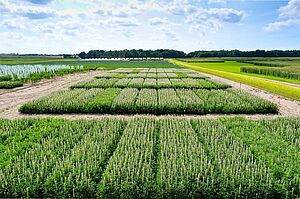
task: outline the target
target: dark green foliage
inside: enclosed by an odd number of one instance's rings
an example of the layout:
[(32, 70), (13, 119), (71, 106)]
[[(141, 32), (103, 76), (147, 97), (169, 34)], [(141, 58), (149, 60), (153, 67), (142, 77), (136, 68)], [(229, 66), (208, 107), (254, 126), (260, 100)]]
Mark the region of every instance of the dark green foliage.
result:
[(0, 89), (10, 89), (18, 87), (23, 86), (23, 83), (20, 81), (0, 81)]

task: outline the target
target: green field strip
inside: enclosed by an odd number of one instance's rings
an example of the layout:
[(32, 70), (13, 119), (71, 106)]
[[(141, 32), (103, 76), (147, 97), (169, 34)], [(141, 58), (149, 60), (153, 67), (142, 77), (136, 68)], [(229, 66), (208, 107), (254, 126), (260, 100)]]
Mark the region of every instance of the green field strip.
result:
[[(52, 121), (52, 120), (47, 121), (43, 120), (36, 120), (28, 119), (15, 122), (15, 121), (4, 120), (0, 119), (0, 125), (1, 123), (0, 130), (1, 134), (0, 135), (0, 169), (2, 169), (11, 162), (15, 160), (19, 156), (24, 154), (25, 152), (39, 144), (45, 139), (52, 135), (52, 133), (58, 126), (62, 124), (62, 121), (56, 120)], [(24, 129), (18, 129), (18, 127), (22, 126), (27, 127)], [(16, 122), (18, 126), (11, 124)], [(2, 128), (5, 126), (13, 128)]]
[(205, 152), (203, 145), (198, 141), (197, 137), (188, 120), (172, 119), (165, 119), (160, 121), (160, 154), (158, 158), (158, 172), (156, 177), (157, 185), (158, 198), (205, 198), (210, 189), (213, 189), (212, 184), (214, 181), (214, 169)]
[(128, 87), (135, 88), (142, 88), (142, 86), (145, 80), (144, 78), (134, 78), (128, 83)]
[(70, 112), (74, 113), (79, 112), (83, 113), (90, 112), (90, 106), (87, 106), (90, 101), (96, 96), (104, 91), (103, 89), (91, 89), (87, 90), (83, 89), (74, 89), (76, 90), (72, 90), (60, 91), (49, 96), (43, 97), (39, 100), (32, 101), (21, 107), (20, 106), (20, 111), (23, 113), (31, 113), (31, 110), (35, 110), (35, 113), (41, 114), (48, 113), (62, 114), (63, 113)]
[(135, 105), (137, 113), (150, 113), (155, 114), (157, 110), (158, 102), (158, 94), (157, 90), (151, 89), (141, 89), (137, 98)]
[[(266, 163), (277, 180), (277, 182), (274, 186), (281, 197), (292, 198), (299, 197), (300, 189), (300, 149), (296, 145), (292, 144), (281, 137), (279, 133), (275, 131), (266, 131), (264, 127), (260, 126), (258, 121), (258, 125), (253, 125), (253, 122), (246, 121), (236, 121), (226, 125), (231, 126), (233, 134), (245, 143), (254, 155), (257, 158), (261, 160), (266, 162)], [(239, 126), (235, 128), (232, 128), (232, 124), (233, 125)]]
[(209, 92), (202, 90), (198, 89), (194, 91), (203, 102), (202, 108), (204, 113), (222, 113), (229, 114), (227, 113), (239, 114), (264, 114), (271, 113), (275, 114), (278, 113), (278, 109), (277, 105), (273, 103), (248, 93), (231, 89), (227, 90), (212, 90)]
[(45, 196), (53, 198), (95, 198), (97, 192), (98, 186), (97, 186), (101, 179), (102, 174), (110, 158), (117, 146), (124, 129), (124, 121), (108, 119), (106, 120), (102, 120), (101, 123), (97, 122), (92, 122), (93, 126), (80, 142), (80, 143), (75, 146), (69, 156), (59, 162), (51, 174), (45, 181)]
[[(127, 78), (123, 78), (119, 79), (115, 78), (99, 78), (94, 80), (86, 81), (78, 83), (70, 87), (71, 89), (82, 88), (88, 89), (95, 88), (112, 88), (110, 87), (119, 88), (157, 88), (155, 89), (164, 88), (176, 88), (199, 89), (226, 89), (231, 87), (229, 85), (215, 82), (205, 79), (183, 78)], [(168, 84), (164, 83), (165, 84), (158, 84), (157, 82), (165, 81), (165, 79), (169, 79)]]
[(125, 88), (127, 89), (123, 89), (119, 95), (115, 98), (112, 104), (111, 111), (110, 113), (130, 114), (136, 112), (135, 104), (139, 94), (139, 90), (137, 89), (133, 89)]
[(201, 140), (201, 144), (205, 146), (206, 152), (211, 159), (211, 161), (214, 166), (216, 172), (214, 172), (215, 185), (211, 185), (214, 187), (215, 193), (209, 193), (218, 198), (233, 198), (237, 197), (264, 198), (271, 198), (277, 196), (277, 192), (273, 190), (276, 180), (265, 162), (255, 158), (248, 147), (231, 133), (221, 122), (217, 121), (193, 120), (192, 123), (194, 129)]
[(0, 89), (10, 89), (23, 86), (23, 82), (19, 81), (0, 81)]
[(128, 87), (128, 85), (131, 80), (130, 78), (121, 78), (123, 79), (119, 79), (114, 85), (114, 87), (120, 88), (124, 88)]
[(169, 86), (170, 85), (171, 85), (170, 79), (166, 78), (160, 78), (162, 79), (157, 79), (157, 87), (160, 88), (165, 88)]
[(148, 88), (157, 88), (157, 79), (151, 79), (153, 78), (149, 79), (151, 78), (146, 78), (143, 83), (143, 86), (141, 87)]
[(177, 95), (180, 99), (181, 103), (181, 106), (177, 108), (184, 114), (184, 113), (195, 114), (204, 114), (204, 110), (202, 113), (201, 110), (203, 110), (203, 102), (192, 90), (178, 89), (176, 91)]
[(159, 114), (180, 114), (181, 112), (180, 108), (181, 106), (181, 102), (174, 89), (159, 89), (158, 92), (158, 104), (156, 113)]
[(254, 87), (268, 91), (272, 93), (276, 94), (292, 99), (299, 101), (300, 101), (300, 88), (287, 85), (286, 84), (272, 81), (269, 81), (265, 79), (254, 77), (227, 72), (211, 69), (206, 68), (198, 66), (188, 63), (179, 61), (172, 59), (168, 60), (173, 64), (177, 64), (180, 66), (186, 67), (197, 71), (214, 75), (222, 77), (231, 80), (245, 84), (247, 84)]
[(93, 98), (86, 103), (84, 103), (84, 105), (88, 111), (85, 111), (89, 113), (109, 112), (111, 109), (112, 104), (116, 97), (121, 93), (121, 89), (113, 88), (108, 88), (94, 96), (94, 98)]
[(58, 160), (67, 158), (70, 154), (72, 150), (81, 140), (85, 134), (88, 134), (90, 128), (89, 123), (79, 122), (78, 123), (86, 128), (77, 128), (76, 123), (63, 125), (56, 129), (48, 139), (43, 140), (41, 144), (37, 145), (33, 148), (25, 153), (25, 155), (19, 157), (5, 167), (4, 169), (0, 170), (0, 197), (4, 198), (11, 197), (39, 197), (44, 196), (43, 189), (45, 179), (50, 175), (52, 171), (58, 164)]
[(297, 147), (300, 147), (300, 118), (296, 118), (288, 120), (279, 118), (273, 121), (265, 120), (260, 121), (259, 124), (260, 128), (265, 129), (263, 130), (267, 132), (270, 131), (274, 131), (283, 139), (288, 142), (289, 142)]
[(101, 183), (99, 185), (98, 197), (103, 198), (131, 198), (135, 197), (140, 198), (146, 198), (153, 193), (154, 187), (154, 176), (153, 167), (155, 164), (155, 158), (156, 132), (156, 125), (155, 120), (149, 119), (134, 119), (129, 122), (113, 155), (110, 159), (103, 175)]
[(71, 89), (78, 88), (105, 88), (114, 87), (114, 84), (120, 79), (118, 78), (104, 78), (100, 79), (95, 79), (87, 81), (80, 82), (70, 87)]

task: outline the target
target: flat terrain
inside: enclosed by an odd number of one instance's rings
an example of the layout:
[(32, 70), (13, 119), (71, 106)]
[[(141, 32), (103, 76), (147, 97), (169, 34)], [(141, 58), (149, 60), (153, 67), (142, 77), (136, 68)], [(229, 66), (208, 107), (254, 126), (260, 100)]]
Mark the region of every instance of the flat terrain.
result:
[(70, 121), (53, 119), (19, 120), (0, 120), (0, 131), (6, 130), (1, 134), (0, 173), (0, 197), (36, 197), (63, 198), (67, 197), (82, 198), (132, 198), (136, 197), (149, 198), (230, 198), (246, 196), (252, 198), (295, 198), (299, 197), (300, 151), (299, 150), (299, 119), (286, 119), (251, 121), (240, 118), (215, 120), (181, 119), (172, 117), (160, 118), (146, 118), (137, 116), (129, 119), (107, 117), (100, 120), (88, 121), (84, 120)]
[(270, 80), (264, 78), (252, 77), (230, 72), (228, 72), (216, 69), (212, 69), (199, 66), (195, 65), (198, 63), (190, 63), (171, 59), (170, 62), (204, 73), (209, 74), (238, 82), (240, 83), (249, 85), (278, 95), (286, 97), (290, 99), (296, 100), (300, 102), (300, 89), (298, 86), (294, 86), (290, 84), (283, 83), (278, 81)]
[(14, 90), (0, 90), (0, 111), (1, 109), (0, 117), (10, 117), (15, 114), (18, 115), (18, 107), (28, 101), (44, 96), (48, 95), (54, 91), (63, 90), (68, 88), (75, 83), (84, 80), (92, 79), (94, 75), (95, 76), (102, 72), (100, 71), (93, 71), (79, 74), (73, 74), (60, 77), (56, 77), (52, 79), (49, 79), (34, 83), (35, 84), (28, 84), (23, 87), (12, 89)]
[[(0, 90), (0, 198), (123, 198), (299, 198), (300, 152), (300, 103), (256, 88), (208, 73), (202, 73), (165, 62), (113, 62), (106, 65), (112, 67), (101, 70), (90, 63), (91, 68), (98, 70), (61, 76), (26, 84), (22, 87), (11, 89)], [(197, 71), (200, 67), (187, 64)], [(279, 82), (268, 81), (274, 86)], [(119, 69), (119, 63), (126, 66)]]
[[(41, 97), (46, 96), (53, 92), (61, 90), (65, 90), (69, 87), (79, 82), (86, 80), (92, 80), (93, 78), (103, 74), (103, 71), (93, 71), (89, 72), (80, 74), (74, 74), (63, 77), (57, 77), (54, 79), (46, 80), (36, 84), (37, 85), (30, 85), (21, 89), (17, 89), (16, 92), (9, 91), (2, 91), (2, 94), (0, 94), (0, 107), (2, 111), (0, 114), (0, 117), (9, 118), (18, 118), (22, 117), (35, 116), (33, 115), (23, 115), (18, 112), (18, 108), (22, 105), (33, 100)], [(221, 83), (225, 83), (230, 85), (237, 89), (241, 89), (251, 93), (253, 95), (261, 97), (274, 103), (279, 107), (279, 115), (272, 115), (272, 117), (283, 116), (294, 117), (299, 116), (300, 110), (300, 105), (297, 101), (288, 100), (277, 95), (271, 94), (267, 92), (242, 84), (238, 83), (211, 75), (205, 74), (205, 75), (210, 77), (211, 79)], [(77, 118), (93, 117), (98, 118), (102, 116), (94, 115), (85, 115), (63, 114), (61, 115), (55, 115), (55, 117), (63, 117), (76, 119)], [(269, 117), (271, 116), (258, 115), (243, 115), (252, 118), (258, 118)], [(209, 115), (205, 117), (221, 117), (225, 115), (216, 114), (218, 115)], [(241, 113), (236, 115), (241, 116)], [(47, 116), (52, 116), (48, 114)]]

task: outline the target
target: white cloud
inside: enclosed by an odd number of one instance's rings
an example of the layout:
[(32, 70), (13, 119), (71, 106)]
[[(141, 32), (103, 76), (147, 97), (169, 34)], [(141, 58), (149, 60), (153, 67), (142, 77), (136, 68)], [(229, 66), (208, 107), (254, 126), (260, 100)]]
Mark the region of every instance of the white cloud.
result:
[(225, 4), (226, 2), (226, 0), (209, 0), (208, 3), (211, 4)]
[(136, 19), (132, 18), (121, 18), (113, 17), (108, 20), (106, 24), (113, 27), (134, 27), (139, 25), (139, 24)]
[(287, 5), (280, 8), (279, 11), (280, 14), (278, 15), (281, 17), (289, 17), (296, 18), (300, 17), (300, 1), (298, 0), (290, 0)]
[(0, 36), (3, 40), (7, 39), (11, 41), (20, 40), (24, 38), (23, 34), (14, 32), (0, 32)]
[(10, 14), (17, 15), (29, 18), (30, 19), (42, 19), (52, 17), (56, 15), (56, 11), (52, 9), (45, 7), (23, 4), (16, 4), (12, 3), (7, 0), (1, 0), (0, 3), (1, 9), (4, 13), (5, 14)]
[(167, 24), (168, 22), (168, 18), (165, 17), (163, 18), (156, 17), (154, 18), (149, 19), (149, 20), (150, 25), (154, 25), (152, 26)]
[(244, 12), (233, 9), (227, 8), (214, 8), (208, 9), (198, 8), (197, 11), (187, 16), (187, 22), (191, 24), (191, 30), (198, 31), (204, 34), (207, 32), (215, 32), (219, 30), (224, 26), (224, 22), (233, 23), (237, 23), (241, 21), (245, 15), (245, 13)]
[(278, 13), (279, 11), (279, 20), (268, 24), (265, 28), (264, 26), (264, 30), (271, 32), (272, 31), (278, 31), (284, 28), (295, 26), (300, 26), (300, 1), (298, 0), (290, 0), (287, 5), (280, 8), (279, 7)]
[[(141, 41), (145, 39), (145, 34), (149, 38), (157, 36), (170, 43), (177, 41), (183, 36), (183, 31), (187, 30), (186, 34), (197, 34), (205, 32), (214, 32), (219, 30), (228, 23), (239, 23), (246, 14), (239, 10), (227, 8), (222, 8), (221, 0), (207, 0), (206, 4), (202, 4), (195, 0), (135, 0), (117, 1), (95, 0), (84, 1), (82, 0), (70, 0), (66, 1), (54, 0), (0, 0), (0, 10), (1, 16), (0, 27), (5, 31), (9, 30), (21, 33), (25, 39), (29, 38), (33, 40), (53, 41), (53, 47), (55, 42), (59, 41), (78, 40), (90, 40), (99, 36), (98, 41), (113, 41), (116, 46), (125, 37), (137, 41)], [(210, 8), (215, 6), (209, 5), (210, 9), (205, 9), (202, 5), (207, 6), (208, 1), (216, 3), (219, 3), (218, 8)], [(91, 41), (92, 47), (97, 45)], [(157, 30), (158, 26), (161, 29)], [(15, 33), (14, 37), (17, 37)]]
[(290, 19), (283, 21), (279, 21), (271, 23), (268, 24), (265, 28), (266, 31), (275, 31), (280, 30), (287, 27), (294, 26), (300, 26), (300, 18), (298, 19)]

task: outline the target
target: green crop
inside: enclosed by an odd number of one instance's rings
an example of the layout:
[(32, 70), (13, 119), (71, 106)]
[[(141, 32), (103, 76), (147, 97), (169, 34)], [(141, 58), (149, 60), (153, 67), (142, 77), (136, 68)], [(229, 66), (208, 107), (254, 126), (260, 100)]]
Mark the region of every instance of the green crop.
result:
[(300, 120), (288, 118), (254, 121), (241, 118), (222, 118), (217, 120), (189, 119), (169, 117), (160, 118), (154, 117), (136, 117), (125, 119), (114, 117), (106, 117), (99, 120), (73, 121), (58, 119), (39, 119), (1, 120), (0, 127), (0, 198), (7, 198), (11, 197), (58, 198), (210, 198), (300, 198), (300, 192), (300, 151), (299, 147), (300, 133)]
[(10, 89), (18, 87), (23, 86), (23, 83), (20, 81), (0, 81), (0, 89)]
[(223, 90), (204, 90), (198, 89), (192, 90), (176, 89), (128, 89), (122, 89), (110, 88), (108, 89), (77, 89), (58, 92), (52, 95), (27, 103), (20, 107), (20, 112), (25, 113), (51, 113), (55, 114), (68, 113), (97, 113), (120, 114), (133, 114), (137, 113), (154, 114), (208, 114), (212, 113), (241, 114), (278, 113), (277, 106), (271, 102), (241, 91), (231, 89)]
[[(223, 89), (230, 88), (230, 86), (226, 84), (219, 83), (204, 79), (184, 78), (178, 79), (180, 78), (169, 78), (169, 81), (166, 81), (167, 78), (160, 79), (150, 78), (123, 78), (119, 79), (115, 78), (99, 78), (93, 80), (81, 82), (71, 86), (72, 89), (79, 88), (83, 88), (87, 89), (94, 88), (108, 88), (112, 87), (117, 88), (182, 88), (213, 89)], [(165, 82), (162, 85), (161, 82)]]

